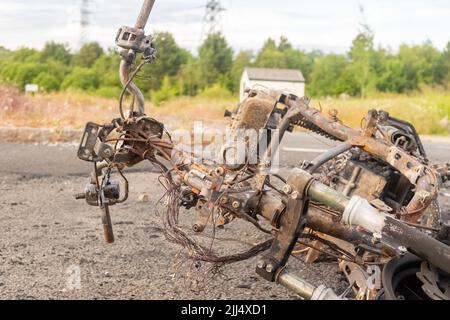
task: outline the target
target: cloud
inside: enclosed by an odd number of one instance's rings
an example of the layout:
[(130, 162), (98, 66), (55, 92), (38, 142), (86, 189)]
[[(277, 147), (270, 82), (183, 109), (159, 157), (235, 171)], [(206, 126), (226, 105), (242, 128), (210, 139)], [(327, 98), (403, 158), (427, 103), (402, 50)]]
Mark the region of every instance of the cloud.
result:
[[(221, 4), (228, 9), (222, 15), (222, 25), (228, 40), (235, 49), (257, 50), (269, 36), (275, 38), (285, 34), (296, 47), (316, 48), (337, 51), (342, 51), (349, 47), (353, 38), (356, 34), (361, 17), (358, 5), (364, 5), (367, 20), (374, 30), (377, 43), (395, 48), (404, 42), (409, 43), (421, 43), (429, 39), (440, 48), (444, 47), (449, 40), (450, 20), (450, 2), (446, 0), (340, 0), (282, 0), (278, 1), (266, 0), (256, 0), (238, 1), (224, 0)], [(2, 0), (2, 13), (0, 17), (0, 29), (4, 31), (0, 35), (0, 44), (12, 48), (23, 46), (42, 47), (45, 42), (51, 40), (68, 43), (74, 48), (78, 45), (80, 16), (79, 7), (81, 0), (46, 0), (36, 1), (14, 0)], [(202, 30), (204, 0), (183, 1), (179, 0), (157, 1), (149, 23), (148, 31), (171, 31), (180, 45), (194, 51), (199, 46)], [(105, 47), (111, 47), (118, 27), (124, 24), (133, 25), (143, 0), (92, 0), (90, 39), (98, 41)]]

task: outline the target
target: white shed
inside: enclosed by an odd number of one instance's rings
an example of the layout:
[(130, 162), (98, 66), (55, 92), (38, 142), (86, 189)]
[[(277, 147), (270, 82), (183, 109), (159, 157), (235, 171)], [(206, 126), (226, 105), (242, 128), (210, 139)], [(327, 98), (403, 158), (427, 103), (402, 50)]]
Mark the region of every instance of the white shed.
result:
[(242, 74), (240, 86), (240, 98), (243, 99), (247, 88), (252, 88), (258, 84), (270, 88), (287, 91), (301, 97), (305, 96), (305, 79), (301, 71), (290, 69), (277, 69), (255, 68), (246, 68)]

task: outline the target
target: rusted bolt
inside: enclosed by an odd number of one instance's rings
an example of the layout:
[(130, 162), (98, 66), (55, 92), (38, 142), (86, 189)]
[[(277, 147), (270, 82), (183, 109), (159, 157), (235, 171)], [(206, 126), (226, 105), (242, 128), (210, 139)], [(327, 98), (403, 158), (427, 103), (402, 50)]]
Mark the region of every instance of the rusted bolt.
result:
[(221, 167), (219, 167), (215, 169), (215, 173), (217, 176), (221, 176), (224, 175), (225, 172), (223, 168)]
[(109, 149), (105, 149), (104, 152), (105, 156), (108, 157), (112, 156), (112, 150)]
[(272, 273), (274, 270), (274, 266), (272, 264), (268, 264), (266, 267), (266, 271), (270, 273)]
[(220, 203), (223, 204), (227, 204), (228, 202), (228, 198), (225, 196), (224, 196), (220, 199)]
[(87, 199), (86, 198), (86, 194), (84, 193), (80, 193), (76, 195), (75, 198), (77, 200)]
[(150, 201), (150, 197), (147, 193), (143, 193), (138, 196), (138, 202), (143, 203), (148, 203)]
[(287, 184), (283, 187), (283, 192), (286, 194), (291, 194), (293, 190), (291, 186)]
[(300, 198), (300, 193), (298, 191), (294, 191), (291, 195), (292, 199), (296, 200)]
[(266, 264), (264, 260), (259, 260), (257, 263), (257, 265), (258, 269), (262, 269), (265, 268)]
[(271, 167), (271, 163), (270, 161), (266, 161), (262, 163), (261, 162), (260, 166), (263, 170)]
[(400, 253), (401, 254), (403, 255), (407, 253), (408, 252), (407, 248), (403, 246), (399, 246), (398, 249)]
[(240, 208), (240, 203), (238, 201), (234, 201), (232, 204), (232, 206), (235, 210), (236, 209)]
[(336, 119), (338, 117), (339, 113), (337, 109), (333, 109), (329, 111), (329, 114), (331, 118)]

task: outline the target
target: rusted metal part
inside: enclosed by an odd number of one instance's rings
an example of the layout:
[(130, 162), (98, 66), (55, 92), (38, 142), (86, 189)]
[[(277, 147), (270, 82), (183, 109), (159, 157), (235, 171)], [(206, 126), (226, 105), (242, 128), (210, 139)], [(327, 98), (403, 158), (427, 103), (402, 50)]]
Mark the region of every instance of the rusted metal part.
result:
[(170, 142), (162, 140), (164, 129), (164, 125), (154, 119), (147, 117), (139, 117), (137, 118), (127, 119), (122, 126), (116, 130), (125, 136), (117, 139), (105, 140), (110, 142), (123, 141), (123, 144), (119, 151), (115, 153), (114, 162), (123, 164), (129, 167), (135, 166), (137, 164), (146, 159), (154, 157), (157, 153), (164, 154), (171, 152), (166, 156), (170, 156), (173, 147)]
[[(341, 192), (346, 196), (357, 195), (365, 197), (370, 201), (376, 201), (383, 202), (381, 199), (385, 200), (389, 190), (389, 185), (388, 180), (392, 175), (389, 170), (388, 172), (379, 170), (370, 163), (366, 161), (357, 161), (347, 156), (346, 161), (333, 161), (321, 170), (320, 180), (331, 186), (335, 189)], [(392, 208), (387, 208), (386, 211), (392, 211)]]
[[(356, 246), (360, 245), (375, 246), (371, 235), (355, 228), (349, 227), (344, 225), (339, 222), (340, 218), (325, 212), (322, 208), (317, 206), (311, 202), (309, 208), (304, 218), (306, 227), (318, 232), (326, 234), (335, 238), (344, 240)], [(280, 228), (280, 219), (286, 207), (281, 200), (272, 193), (266, 193), (261, 197), (260, 215), (270, 222), (276, 229)]]
[[(335, 250), (340, 251), (345, 254), (344, 260), (349, 260), (355, 261), (359, 258), (358, 254), (358, 250), (363, 247), (368, 249), (371, 245), (366, 245), (351, 243), (347, 240), (343, 240), (329, 235), (324, 233), (319, 232), (309, 228), (305, 229), (305, 233), (313, 239), (317, 239), (310, 244), (308, 244), (309, 248), (310, 249), (306, 249), (305, 263), (314, 263), (322, 254), (327, 253), (327, 249), (332, 245)], [(338, 255), (330, 254), (332, 256), (340, 260)], [(371, 248), (371, 250), (375, 250), (376, 252), (380, 252), (380, 250), (375, 248)]]
[(423, 284), (422, 288), (429, 297), (434, 300), (450, 300), (450, 274), (445, 274), (429, 263), (425, 261), (422, 261), (421, 266), (421, 270), (417, 273), (417, 277), (421, 280)]
[(371, 236), (363, 232), (359, 231), (355, 228), (349, 227), (339, 223), (339, 220), (334, 220), (332, 216), (311, 205), (305, 218), (307, 227), (314, 230), (334, 237), (340, 239), (345, 240), (356, 245), (363, 244), (369, 245), (373, 245)]
[(429, 174), (420, 177), (417, 182), (416, 187), (415, 195), (406, 207), (402, 214), (405, 218), (405, 220), (411, 222), (415, 223), (419, 221), (427, 207), (434, 201), (436, 200), (438, 194), (437, 189), (438, 182), (435, 173), (430, 168)]
[[(363, 131), (352, 129), (333, 119), (323, 114), (318, 110), (310, 107), (304, 103), (304, 101), (294, 96), (288, 96), (283, 102), (290, 107), (290, 111), (297, 110), (297, 118), (301, 116), (318, 126), (321, 130), (342, 141), (348, 142), (373, 156), (378, 159), (384, 161), (402, 173), (416, 188), (416, 193), (408, 205), (404, 208), (403, 213), (407, 221), (413, 222), (417, 222), (423, 212), (426, 208), (437, 196), (437, 179), (434, 170), (407, 153), (406, 151), (385, 141), (372, 137), (373, 132), (372, 127)], [(278, 91), (271, 91), (270, 95), (276, 99), (284, 95)], [(374, 117), (373, 112), (369, 114), (369, 125), (372, 125)]]
[(134, 53), (126, 52), (121, 53), (123, 57), (121, 61), (119, 73), (120, 80), (123, 86), (127, 86), (127, 90), (134, 98), (137, 105), (137, 109), (140, 115), (145, 114), (145, 99), (143, 94), (137, 85), (133, 82), (129, 83), (130, 77), (130, 69), (132, 65), (132, 61), (134, 60)]
[(212, 205), (211, 204), (207, 202), (205, 203), (201, 201), (198, 202), (196, 209), (196, 216), (195, 223), (193, 226), (193, 230), (198, 233), (203, 232), (211, 218), (214, 209)]
[[(142, 52), (144, 59), (150, 61), (154, 59), (155, 52), (152, 48), (152, 37), (145, 37), (143, 30), (146, 25), (155, 2), (155, 0), (145, 0), (142, 7), (134, 28), (128, 27), (122, 27), (119, 32), (116, 38), (116, 44), (124, 50), (120, 53), (122, 58), (120, 63), (119, 74), (120, 79), (123, 86), (134, 98), (134, 103), (136, 103), (139, 115), (145, 115), (145, 99), (143, 94), (137, 85), (130, 78), (130, 69), (136, 58), (137, 53)], [(134, 45), (128, 45), (132, 41), (137, 43)], [(122, 93), (120, 104), (122, 104), (123, 93)], [(126, 117), (122, 112), (122, 118)], [(127, 28), (129, 30), (123, 30)]]
[(114, 243), (115, 239), (114, 238), (114, 234), (113, 229), (110, 212), (109, 209), (109, 205), (106, 205), (102, 206), (102, 221), (104, 236), (106, 242), (110, 244)]
[(240, 105), (231, 125), (231, 130), (235, 132), (240, 129), (246, 130), (250, 129), (259, 131), (261, 128), (265, 128), (267, 124), (276, 105), (276, 100), (270, 98), (265, 95), (258, 95), (257, 95), (246, 98)]
[(434, 168), (441, 179), (441, 182), (444, 184), (450, 181), (450, 163), (445, 163), (447, 164), (442, 164), (434, 165), (433, 168), (433, 170)]
[(445, 271), (450, 273), (450, 247), (434, 239), (428, 235), (393, 218), (377, 210), (369, 205), (368, 211), (353, 201), (329, 187), (317, 181), (315, 181), (309, 185), (306, 193), (312, 200), (327, 204), (327, 206), (345, 214), (349, 209), (361, 216), (353, 222), (349, 221), (350, 225), (355, 222), (367, 229), (375, 234), (379, 233), (382, 241), (385, 240), (389, 243), (392, 239), (401, 246), (426, 260)]
[(382, 132), (384, 128), (388, 128), (387, 137), (393, 145), (399, 146), (403, 149), (410, 151), (416, 148), (418, 152), (414, 151), (414, 155), (422, 159), (424, 163), (428, 164), (429, 161), (421, 140), (414, 126), (410, 123), (404, 120), (399, 119), (391, 117), (387, 112), (383, 111), (379, 111), (379, 124), (378, 126)]
[(309, 184), (313, 181), (313, 177), (308, 174), (300, 174), (291, 176), (286, 183), (292, 187), (292, 191), (287, 202), (286, 211), (281, 215), (280, 224), (280, 228), (268, 253), (261, 259), (261, 263), (257, 266), (256, 271), (259, 275), (269, 281), (275, 281), (277, 272), (284, 267), (288, 260), (304, 227), (304, 217), (308, 209), (309, 200), (305, 193)]
[(312, 161), (308, 167), (307, 171), (311, 173), (315, 173), (319, 168), (330, 160), (345, 152), (349, 150), (354, 146), (348, 142), (344, 142), (324, 153), (319, 156)]
[[(360, 167), (355, 167), (353, 171), (349, 181), (347, 181), (347, 183), (343, 192), (343, 193), (345, 196), (349, 196), (352, 191), (353, 190), (358, 187), (357, 181), (359, 177), (362, 170), (362, 168)], [(363, 186), (367, 186), (367, 184), (362, 183), (359, 185)]]
[(317, 240), (313, 241), (312, 240), (311, 246), (305, 256), (305, 263), (311, 264), (312, 263), (316, 261), (324, 250), (328, 247), (327, 246), (321, 242)]
[(442, 218), (441, 220), (442, 214), (441, 209), (437, 200), (435, 200), (428, 206), (424, 213), (423, 218), (424, 221), (421, 221), (421, 226), (424, 227), (429, 230), (438, 231), (441, 226), (442, 222)]
[(333, 189), (318, 181), (314, 181), (309, 188), (307, 192), (308, 196), (310, 196), (313, 200), (325, 205), (338, 211), (339, 212), (343, 212), (349, 203), (349, 199), (341, 193)]
[(280, 227), (280, 220), (281, 216), (286, 208), (286, 206), (280, 198), (276, 196), (273, 192), (265, 192), (261, 198), (260, 202), (254, 210), (270, 222), (273, 227), (278, 228)]
[(346, 261), (342, 261), (338, 264), (341, 270), (347, 278), (350, 285), (356, 296), (356, 300), (374, 300), (382, 287), (381, 278), (381, 269), (377, 266), (369, 266), (365, 271), (361, 266), (357, 264)]
[[(269, 174), (269, 170), (272, 163), (273, 158), (279, 146), (280, 141), (282, 140), (285, 134), (296, 120), (300, 113), (299, 110), (294, 109), (290, 109), (287, 113), (283, 118), (277, 128), (277, 136), (272, 138), (262, 158), (260, 163), (258, 172), (255, 178), (255, 186), (257, 190), (262, 191), (264, 187), (267, 178)], [(286, 98), (283, 94), (283, 96), (277, 98), (276, 101), (280, 101), (282, 103)]]
[(383, 293), (380, 297), (381, 300), (450, 300), (450, 274), (444, 272), (440, 270), (412, 254), (408, 253), (401, 256), (392, 258), (384, 267), (382, 273)]
[(141, 10), (138, 17), (136, 21), (135, 28), (138, 29), (144, 29), (147, 23), (152, 10), (156, 0), (145, 0), (141, 8)]
[(104, 160), (101, 156), (97, 154), (95, 148), (97, 144), (98, 133), (100, 128), (97, 124), (90, 122), (86, 126), (83, 133), (78, 152), (78, 157), (82, 160), (90, 162), (98, 162)]
[(434, 239), (425, 233), (418, 230), (386, 215), (385, 224), (382, 231), (382, 237), (386, 237), (388, 239), (393, 239), (406, 249), (412, 252), (423, 259), (430, 262), (435, 266), (449, 273), (450, 273), (450, 247), (447, 245)]

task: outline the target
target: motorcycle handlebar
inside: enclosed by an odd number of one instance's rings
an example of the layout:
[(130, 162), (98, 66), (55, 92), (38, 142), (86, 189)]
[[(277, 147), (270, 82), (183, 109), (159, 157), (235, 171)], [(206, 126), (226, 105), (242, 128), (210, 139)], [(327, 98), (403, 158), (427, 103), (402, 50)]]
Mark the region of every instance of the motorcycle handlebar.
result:
[(137, 19), (135, 27), (138, 29), (144, 29), (148, 21), (151, 12), (153, 7), (156, 0), (145, 0), (143, 4), (139, 15)]

